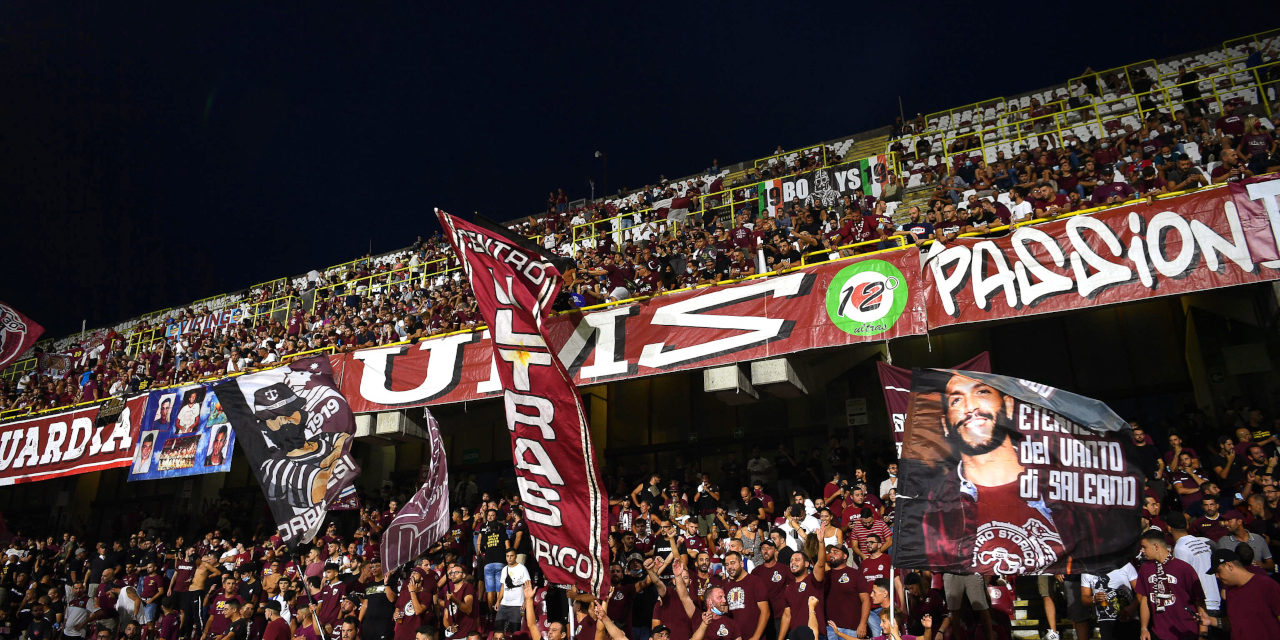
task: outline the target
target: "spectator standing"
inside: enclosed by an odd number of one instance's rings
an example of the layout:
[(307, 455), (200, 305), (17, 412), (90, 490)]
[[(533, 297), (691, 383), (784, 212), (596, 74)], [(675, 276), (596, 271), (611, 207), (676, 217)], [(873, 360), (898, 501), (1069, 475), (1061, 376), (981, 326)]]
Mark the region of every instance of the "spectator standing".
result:
[(1205, 617), (1205, 595), (1196, 571), (1187, 563), (1174, 557), (1161, 531), (1150, 530), (1143, 534), (1141, 545), (1143, 556), (1148, 560), (1139, 567), (1136, 591), (1139, 598), (1140, 640), (1193, 640), (1199, 633), (1196, 611)]
[[(1224, 586), (1226, 593), (1226, 620), (1230, 621), (1232, 640), (1251, 640), (1263, 638), (1280, 638), (1280, 585), (1267, 577), (1256, 574), (1244, 565), (1232, 550), (1220, 549), (1213, 553), (1213, 562), (1210, 571)], [(1200, 622), (1211, 627), (1223, 627), (1224, 618), (1200, 611)]]

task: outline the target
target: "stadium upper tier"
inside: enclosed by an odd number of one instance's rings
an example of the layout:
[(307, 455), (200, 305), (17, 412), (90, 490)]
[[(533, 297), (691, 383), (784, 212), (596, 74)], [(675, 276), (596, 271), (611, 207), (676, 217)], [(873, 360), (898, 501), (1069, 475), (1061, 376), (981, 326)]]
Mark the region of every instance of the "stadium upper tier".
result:
[[(1280, 169), (1280, 154), (1270, 121), (1280, 82), (1280, 29), (1225, 42), (1220, 48), (1087, 73), (1026, 95), (994, 98), (912, 118), (905, 122), (724, 167), (714, 164), (704, 172), (592, 202), (570, 202), (562, 193), (549, 195), (545, 211), (507, 224), (551, 251), (578, 259), (578, 280), (567, 287), (576, 306), (590, 308), (686, 288), (760, 277), (815, 262), (971, 234), (1001, 233), (1010, 224), (1032, 224), (1145, 196), (1158, 196)], [(393, 344), (478, 326), (480, 319), (445, 238), (436, 235), (391, 253), (372, 255), (139, 316), (97, 331), (39, 342), (38, 349), (0, 373), (0, 420), (142, 389), (221, 376), (304, 354)], [(845, 179), (857, 174), (863, 187)]]

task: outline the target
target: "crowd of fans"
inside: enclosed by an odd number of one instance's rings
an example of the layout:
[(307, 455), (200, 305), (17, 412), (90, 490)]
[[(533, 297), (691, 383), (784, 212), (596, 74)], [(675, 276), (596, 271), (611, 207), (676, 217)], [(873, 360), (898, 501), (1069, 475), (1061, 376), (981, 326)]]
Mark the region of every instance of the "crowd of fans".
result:
[(320, 538), (295, 550), (283, 548), (263, 509), (226, 505), (171, 525), (156, 516), (126, 511), (96, 530), (28, 533), (16, 526), (0, 574), (0, 638), (218, 640), (415, 640), (511, 638), (601, 640), (795, 640), (871, 638), (1011, 638), (1015, 601), (1030, 594), (1044, 605), (1043, 638), (1057, 638), (1060, 617), (1083, 639), (1097, 629), (1103, 638), (1268, 638), (1280, 633), (1280, 589), (1273, 577), (1280, 536), (1280, 422), (1244, 406), (1212, 421), (1194, 415), (1178, 425), (1161, 425), (1163, 447), (1141, 424), (1132, 424), (1137, 461), (1147, 479), (1142, 522), (1109, 535), (1142, 535), (1140, 554), (1105, 575), (980, 577), (891, 570), (898, 478), (892, 459), (837, 439), (807, 450), (753, 448), (702, 467), (678, 459), (664, 473), (610, 466), (610, 590), (599, 597), (548, 584), (537, 567), (519, 494), (499, 486), (483, 488), (466, 475), (451, 487), (452, 528), (426, 554), (400, 570), (380, 565), (379, 538), (411, 488), (384, 487), (380, 495), (366, 495), (360, 511), (333, 512)]
[[(903, 223), (894, 224), (885, 199), (845, 196), (831, 207), (814, 198), (781, 203), (775, 217), (757, 215), (756, 173), (745, 179), (747, 186), (722, 185), (723, 174), (715, 164), (704, 178), (647, 187), (626, 198), (569, 209), (565, 198), (550, 195), (547, 212), (513, 225), (513, 230), (532, 238), (549, 251), (575, 260), (558, 308), (582, 307), (726, 281), (876, 249), (949, 240), (966, 233), (985, 234), (1015, 224), (1280, 170), (1280, 142), (1259, 118), (1230, 102), (1216, 118), (1197, 113), (1150, 114), (1140, 128), (1131, 131), (1120, 125), (1109, 137), (1085, 140), (1070, 136), (1054, 149), (1046, 141), (1006, 159), (1001, 152), (992, 163), (962, 153), (934, 183), (927, 204), (909, 207)], [(125, 336), (110, 330), (91, 351), (72, 344), (71, 367), (50, 371), (42, 365), (0, 380), (0, 411), (48, 409), (268, 365), (302, 352), (327, 348), (341, 350), (377, 346), (473, 327), (482, 322), (469, 289), (448, 269), (457, 262), (440, 234), (418, 241), (398, 260), (378, 262), (367, 256), (339, 271), (263, 288), (240, 304), (252, 320), (209, 332), (168, 335), (165, 328), (206, 314), (200, 306), (159, 321), (138, 323)], [(780, 163), (777, 171), (802, 171), (835, 153), (799, 154), (793, 167)]]

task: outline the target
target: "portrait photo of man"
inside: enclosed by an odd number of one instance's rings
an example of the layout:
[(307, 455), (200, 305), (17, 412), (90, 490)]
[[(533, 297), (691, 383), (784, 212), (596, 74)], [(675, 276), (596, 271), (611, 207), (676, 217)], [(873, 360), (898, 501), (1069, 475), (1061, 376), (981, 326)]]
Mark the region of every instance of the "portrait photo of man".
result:
[(149, 473), (154, 455), (156, 439), (159, 431), (153, 430), (142, 432), (135, 454), (131, 469), (131, 473), (136, 474), (144, 474)]
[(170, 426), (172, 423), (172, 411), (174, 400), (177, 394), (169, 394), (162, 398), (156, 413), (153, 419), (153, 425), (158, 426)]
[(175, 433), (179, 435), (193, 434), (199, 425), (203, 402), (205, 395), (205, 389), (200, 387), (186, 391), (183, 395), (182, 405), (178, 412)]
[(229, 440), (230, 428), (225, 426), (215, 428), (208, 450), (205, 457), (205, 465), (215, 467), (221, 466), (226, 463), (227, 451)]

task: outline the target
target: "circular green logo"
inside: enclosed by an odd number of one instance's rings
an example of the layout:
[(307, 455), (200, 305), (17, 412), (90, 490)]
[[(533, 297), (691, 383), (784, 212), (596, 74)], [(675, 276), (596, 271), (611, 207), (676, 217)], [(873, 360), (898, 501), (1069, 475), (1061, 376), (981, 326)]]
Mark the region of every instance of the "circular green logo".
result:
[(880, 260), (867, 260), (850, 265), (838, 272), (829, 285), (826, 297), (826, 307), (829, 317), (835, 326), (850, 334), (860, 336), (874, 336), (889, 330), (896, 322), (905, 308), (908, 295), (906, 281), (900, 270), (890, 263)]

